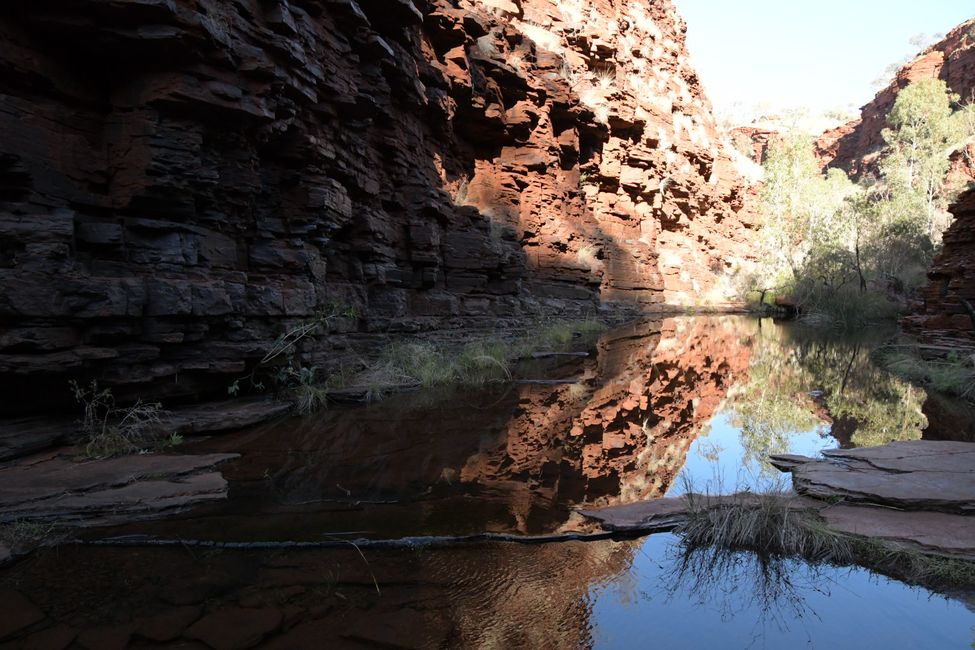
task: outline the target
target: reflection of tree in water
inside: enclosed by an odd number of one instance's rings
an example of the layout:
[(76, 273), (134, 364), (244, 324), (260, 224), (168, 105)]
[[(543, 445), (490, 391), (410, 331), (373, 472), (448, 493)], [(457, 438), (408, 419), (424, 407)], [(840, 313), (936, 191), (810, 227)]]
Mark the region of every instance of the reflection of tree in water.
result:
[(700, 606), (717, 607), (723, 621), (738, 619), (752, 611), (757, 615), (753, 630), (753, 642), (761, 644), (768, 626), (772, 625), (782, 631), (788, 630), (790, 623), (800, 622), (808, 617), (820, 618), (807, 602), (807, 596), (812, 593), (829, 594), (829, 588), (835, 582), (827, 567), (822, 567), (797, 559), (771, 554), (762, 554), (749, 551), (737, 551), (711, 546), (690, 547), (682, 544), (669, 546), (667, 553), (671, 568), (664, 583), (667, 599), (690, 600)]
[(827, 430), (844, 446), (872, 446), (896, 440), (918, 439), (927, 423), (921, 409), (926, 393), (871, 363), (870, 352), (876, 341), (832, 338), (821, 333), (793, 327), (778, 327), (765, 324), (754, 341), (748, 380), (729, 394), (729, 404), (734, 414), (734, 424), (740, 428), (746, 462), (763, 462), (769, 454), (789, 452), (789, 437), (794, 433)]

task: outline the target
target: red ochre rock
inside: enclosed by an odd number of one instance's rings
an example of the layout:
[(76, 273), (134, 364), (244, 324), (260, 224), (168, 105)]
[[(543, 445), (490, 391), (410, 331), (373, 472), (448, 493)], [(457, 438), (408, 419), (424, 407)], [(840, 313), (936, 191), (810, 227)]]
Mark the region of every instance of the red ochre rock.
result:
[(2, 415), (72, 407), (67, 378), (97, 379), (121, 401), (216, 399), (264, 357), (281, 335), (339, 304), (357, 307), (358, 318), (335, 319), (303, 338), (295, 353), (300, 363), (326, 371), (338, 366), (362, 333), (459, 328), (558, 310), (564, 315), (591, 313), (600, 302), (639, 305), (720, 303), (728, 299), (728, 275), (753, 260), (749, 192), (732, 161), (684, 45), (685, 26), (671, 2), (597, 1), (580, 23), (554, 0), (495, 2), (493, 12), (474, 0), (405, 2), (263, 3), (120, 3), (107, 0), (10, 0), (0, 11), (0, 102), (0, 381)]
[[(885, 145), (881, 132), (888, 127), (886, 120), (900, 90), (917, 80), (927, 78), (938, 78), (944, 80), (951, 92), (958, 94), (967, 103), (975, 89), (975, 19), (971, 19), (954, 28), (940, 41), (932, 45), (899, 69), (893, 80), (862, 108), (858, 119), (825, 132), (816, 142), (817, 154), (823, 166), (840, 168), (855, 176), (875, 170), (877, 154)], [(955, 161), (957, 170), (964, 165), (963, 161)]]
[(975, 318), (969, 310), (969, 306), (975, 305), (975, 191), (968, 191), (960, 196), (950, 210), (955, 218), (944, 234), (942, 250), (935, 258), (928, 272), (928, 283), (922, 288), (920, 305), (910, 314), (902, 319), (901, 324), (905, 331), (917, 337), (921, 344), (932, 347), (930, 352), (937, 355), (953, 350), (962, 353), (972, 353), (975, 349)]

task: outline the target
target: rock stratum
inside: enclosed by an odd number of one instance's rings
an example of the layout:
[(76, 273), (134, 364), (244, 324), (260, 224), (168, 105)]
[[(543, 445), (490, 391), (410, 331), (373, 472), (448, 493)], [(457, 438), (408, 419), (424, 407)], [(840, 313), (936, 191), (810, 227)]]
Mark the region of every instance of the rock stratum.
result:
[(123, 399), (189, 400), (226, 395), (226, 385), (254, 367), (282, 335), (337, 306), (354, 307), (356, 316), (333, 320), (301, 341), (301, 363), (327, 368), (368, 334), (482, 326), (544, 312), (589, 313), (608, 302), (647, 306), (725, 301), (728, 275), (750, 257), (747, 188), (735, 169), (684, 47), (685, 26), (670, 2), (513, 0), (331, 0), (324, 2), (181, 0), (11, 0), (0, 9), (0, 378), (4, 413), (27, 412), (68, 400), (67, 378), (97, 378)]
[[(860, 118), (825, 132), (816, 142), (817, 156), (824, 167), (837, 167), (856, 177), (872, 170), (885, 143), (881, 131), (888, 126), (886, 120), (900, 90), (914, 81), (927, 78), (939, 78), (967, 104), (975, 94), (975, 18), (958, 25), (940, 41), (926, 49), (900, 69), (890, 83), (876, 94), (872, 100), (861, 108)], [(971, 169), (970, 156), (958, 155), (954, 159), (955, 171), (963, 173)], [(975, 175), (967, 173), (969, 179)]]
[(947, 348), (975, 348), (975, 312), (971, 309), (975, 300), (975, 191), (968, 191), (962, 194), (950, 210), (954, 216), (954, 220), (944, 234), (942, 251), (937, 255), (928, 273), (928, 282), (922, 293), (922, 304), (914, 313), (902, 319), (901, 323), (904, 330), (915, 336), (924, 344)]

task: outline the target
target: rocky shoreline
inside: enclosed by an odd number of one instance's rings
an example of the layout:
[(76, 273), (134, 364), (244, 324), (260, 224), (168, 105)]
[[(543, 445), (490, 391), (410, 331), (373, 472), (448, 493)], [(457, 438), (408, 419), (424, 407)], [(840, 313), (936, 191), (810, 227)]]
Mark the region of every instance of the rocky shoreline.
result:
[[(877, 447), (825, 451), (822, 459), (791, 455), (772, 456), (773, 465), (792, 474), (795, 493), (788, 507), (817, 514), (830, 531), (880, 540), (900, 548), (932, 555), (975, 561), (975, 443), (919, 440), (892, 443)], [(706, 507), (722, 507), (729, 503), (746, 503), (760, 497), (749, 492), (732, 495), (666, 498), (607, 508), (586, 510), (581, 513), (607, 530), (648, 533), (675, 529), (703, 499)]]

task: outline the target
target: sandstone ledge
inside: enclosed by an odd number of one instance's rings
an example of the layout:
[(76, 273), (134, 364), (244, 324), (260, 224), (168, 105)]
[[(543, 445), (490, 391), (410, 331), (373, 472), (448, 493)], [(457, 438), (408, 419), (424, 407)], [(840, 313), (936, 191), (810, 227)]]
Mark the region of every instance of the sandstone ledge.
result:
[(38, 522), (43, 520), (79, 526), (103, 525), (175, 512), (201, 502), (226, 498), (227, 483), (215, 465), (239, 456), (235, 454), (159, 454), (129, 456), (110, 459), (79, 462), (56, 456), (38, 458), (0, 470), (0, 522), (7, 523), (22, 521)]

